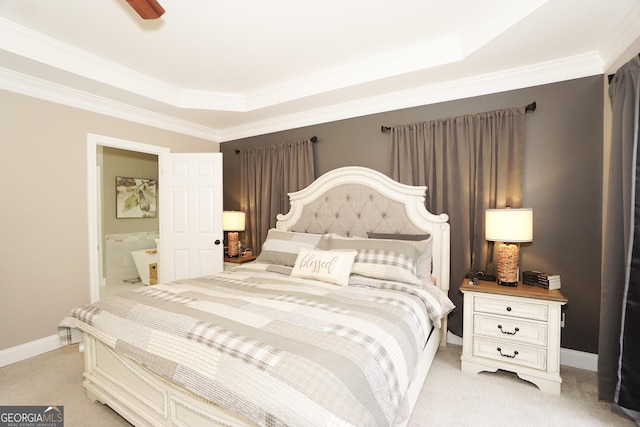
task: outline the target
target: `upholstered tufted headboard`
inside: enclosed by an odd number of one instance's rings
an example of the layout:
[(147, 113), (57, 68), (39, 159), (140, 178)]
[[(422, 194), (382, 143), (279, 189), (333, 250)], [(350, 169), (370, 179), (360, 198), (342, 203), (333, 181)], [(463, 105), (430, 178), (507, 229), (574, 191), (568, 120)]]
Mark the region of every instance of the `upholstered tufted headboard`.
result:
[(292, 209), (285, 215), (278, 215), (276, 227), (281, 230), (320, 234), (337, 233), (347, 236), (368, 237), (368, 232), (404, 234), (430, 233), (433, 237), (433, 274), (439, 287), (445, 291), (449, 289), (449, 275), (450, 243), (448, 217), (446, 214), (435, 215), (427, 211), (425, 207), (426, 187), (405, 185), (397, 182), (377, 171), (361, 167), (351, 166), (335, 169), (321, 176), (305, 189), (289, 194)]

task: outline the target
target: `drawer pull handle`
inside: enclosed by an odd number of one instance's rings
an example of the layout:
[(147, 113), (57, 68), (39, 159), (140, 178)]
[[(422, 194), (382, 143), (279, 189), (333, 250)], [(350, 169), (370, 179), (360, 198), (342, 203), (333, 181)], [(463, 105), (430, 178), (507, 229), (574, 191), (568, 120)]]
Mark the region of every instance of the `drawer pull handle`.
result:
[(517, 327), (515, 327), (513, 332), (503, 330), (502, 327), (502, 325), (499, 325), (497, 326), (503, 334), (511, 335), (515, 335), (519, 330), (519, 328)]
[(509, 306), (507, 306), (506, 309), (508, 312), (512, 311), (512, 308)]
[(498, 346), (497, 350), (501, 356), (508, 358), (514, 358), (518, 355), (518, 351), (516, 349), (513, 353), (513, 355), (505, 354), (502, 353), (502, 349), (499, 347)]

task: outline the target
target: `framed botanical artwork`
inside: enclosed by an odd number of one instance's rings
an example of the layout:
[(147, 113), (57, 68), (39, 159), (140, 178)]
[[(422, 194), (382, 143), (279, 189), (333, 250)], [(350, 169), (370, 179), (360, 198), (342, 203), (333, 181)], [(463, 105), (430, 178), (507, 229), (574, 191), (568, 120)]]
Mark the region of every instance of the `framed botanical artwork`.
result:
[(116, 218), (155, 218), (157, 215), (157, 183), (155, 179), (148, 179), (121, 177), (116, 177)]

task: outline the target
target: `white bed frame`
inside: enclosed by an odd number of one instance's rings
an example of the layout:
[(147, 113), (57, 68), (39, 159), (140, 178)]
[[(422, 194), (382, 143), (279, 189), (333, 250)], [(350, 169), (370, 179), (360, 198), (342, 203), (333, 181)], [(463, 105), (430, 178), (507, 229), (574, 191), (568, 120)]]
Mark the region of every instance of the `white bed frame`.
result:
[[(135, 426), (179, 426), (190, 427), (207, 425), (234, 426), (253, 426), (252, 422), (213, 404), (180, 387), (168, 382), (136, 363), (112, 350), (95, 335), (84, 332), (85, 366), (84, 385), (90, 398), (108, 405)], [(320, 177), (306, 189), (290, 194), (291, 210), (285, 215), (278, 215), (277, 228), (283, 230), (295, 230), (303, 224), (305, 228), (322, 227), (321, 223), (311, 223), (308, 207), (331, 204), (332, 209), (351, 209), (348, 203), (335, 199), (334, 192), (344, 198), (346, 184), (361, 196), (363, 192), (370, 192), (372, 199), (389, 198), (391, 209), (399, 203), (403, 205), (406, 217), (389, 221), (381, 221), (370, 231), (383, 232), (429, 232), (433, 237), (433, 276), (438, 286), (447, 293), (449, 289), (450, 240), (448, 218), (447, 214), (433, 215), (424, 206), (426, 187), (417, 187), (400, 184), (378, 172), (363, 167), (344, 167), (329, 172)], [(434, 330), (424, 350), (415, 375), (408, 388), (405, 400), (396, 418), (394, 425), (403, 427), (407, 424), (439, 346), (446, 345), (446, 317), (441, 328)], [(353, 207), (365, 216), (370, 214), (385, 218), (384, 202), (376, 210), (368, 206)], [(344, 232), (345, 224), (336, 221), (323, 232)]]

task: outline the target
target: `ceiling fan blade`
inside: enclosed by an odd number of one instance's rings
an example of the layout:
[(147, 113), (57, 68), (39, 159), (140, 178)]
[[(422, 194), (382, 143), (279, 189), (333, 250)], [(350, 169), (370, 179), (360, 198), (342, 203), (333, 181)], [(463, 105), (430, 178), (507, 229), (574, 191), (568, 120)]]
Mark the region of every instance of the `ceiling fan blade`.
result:
[(127, 0), (130, 6), (144, 19), (156, 19), (163, 15), (165, 11), (156, 0)]

